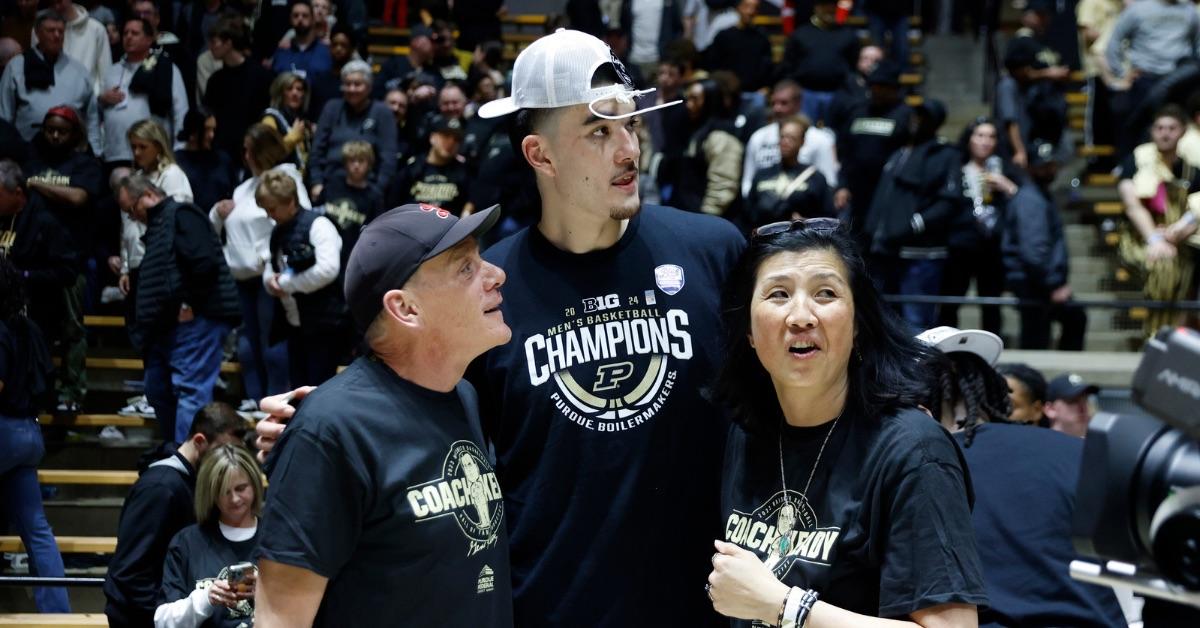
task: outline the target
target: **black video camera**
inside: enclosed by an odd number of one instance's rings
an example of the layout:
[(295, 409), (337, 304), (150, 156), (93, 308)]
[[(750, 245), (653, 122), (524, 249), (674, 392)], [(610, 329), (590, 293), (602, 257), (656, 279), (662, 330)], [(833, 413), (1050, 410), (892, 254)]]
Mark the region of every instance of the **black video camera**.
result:
[(1104, 585), (1126, 586), (1141, 594), (1200, 607), (1200, 334), (1189, 329), (1163, 330), (1149, 342), (1133, 378), (1133, 401), (1160, 421), (1145, 415), (1099, 413), (1090, 421), (1077, 488), (1073, 525), (1073, 541), (1077, 552), (1098, 561), (1073, 561), (1070, 574), (1077, 579)]

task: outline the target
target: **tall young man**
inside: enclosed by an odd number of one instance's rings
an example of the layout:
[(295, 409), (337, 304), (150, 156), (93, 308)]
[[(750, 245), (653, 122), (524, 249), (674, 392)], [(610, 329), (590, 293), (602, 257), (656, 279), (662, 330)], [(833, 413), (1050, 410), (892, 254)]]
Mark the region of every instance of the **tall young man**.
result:
[(481, 117), (515, 114), (511, 136), (516, 151), (533, 168), (542, 202), (540, 222), (490, 247), (484, 258), (504, 269), (509, 278), (503, 310), (515, 340), (486, 354), (472, 374), (480, 390), (486, 430), (495, 445), (509, 519), (515, 620), (518, 626), (696, 626), (718, 621), (702, 590), (718, 516), (719, 472), (727, 421), (700, 393), (718, 362), (717, 334), (719, 289), (745, 243), (734, 227), (723, 219), (641, 204), (638, 192), (638, 115), (655, 108), (637, 110), (629, 77), (606, 45), (591, 35), (565, 29), (538, 40), (519, 55), (513, 71), (514, 96), (481, 106)]

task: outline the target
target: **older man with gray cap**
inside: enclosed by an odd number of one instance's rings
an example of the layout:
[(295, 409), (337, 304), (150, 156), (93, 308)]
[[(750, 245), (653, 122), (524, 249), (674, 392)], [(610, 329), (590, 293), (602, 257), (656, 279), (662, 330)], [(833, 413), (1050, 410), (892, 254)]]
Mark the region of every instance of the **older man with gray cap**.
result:
[(480, 258), (477, 239), (498, 220), (495, 206), (460, 220), (448, 211), (431, 205), (405, 205), (381, 215), (364, 228), (348, 260), (345, 283), (346, 301), (371, 351), (308, 396), (267, 461), (272, 491), (261, 522), (255, 624), (260, 626), (373, 625), (504, 627), (513, 625), (505, 505), (482, 434), (474, 389), (461, 378), (469, 363), (485, 351), (508, 341), (512, 335), (499, 308), (505, 272)]

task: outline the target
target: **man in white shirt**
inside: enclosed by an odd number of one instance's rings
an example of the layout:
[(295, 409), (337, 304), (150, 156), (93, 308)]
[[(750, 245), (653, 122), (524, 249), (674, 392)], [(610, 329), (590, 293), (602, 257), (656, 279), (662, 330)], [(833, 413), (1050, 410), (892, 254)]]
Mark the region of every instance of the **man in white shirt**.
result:
[[(154, 27), (143, 17), (128, 18), (123, 27), (123, 58), (107, 70), (97, 101), (103, 120), (104, 137), (102, 155), (104, 163), (125, 162), (132, 160), (131, 150), (126, 135), (130, 127), (139, 120), (151, 118), (163, 127), (169, 138), (174, 138), (188, 111), (187, 92), (180, 72), (165, 56), (150, 54), (156, 35)], [(170, 65), (169, 80), (165, 68), (158, 68), (159, 63)], [(169, 98), (164, 98), (164, 88), (169, 86)]]
[[(747, 143), (745, 153), (741, 189), (743, 197), (748, 196), (756, 171), (777, 165), (780, 161), (779, 138), (779, 120), (800, 114), (804, 90), (792, 79), (783, 79), (775, 85), (771, 95), (771, 108), (772, 122), (754, 132)], [(833, 188), (837, 186), (839, 166), (836, 156), (834, 134), (828, 129), (810, 126), (806, 132), (798, 158), (799, 163), (813, 165)]]
[[(82, 64), (89, 72), (93, 80), (92, 85), (93, 91), (98, 93), (104, 76), (113, 62), (106, 27), (94, 18), (89, 17), (87, 9), (68, 0), (53, 0), (49, 9), (64, 17), (66, 23), (64, 49), (66, 55)], [(38, 35), (35, 28), (32, 38), (32, 44), (36, 45)]]

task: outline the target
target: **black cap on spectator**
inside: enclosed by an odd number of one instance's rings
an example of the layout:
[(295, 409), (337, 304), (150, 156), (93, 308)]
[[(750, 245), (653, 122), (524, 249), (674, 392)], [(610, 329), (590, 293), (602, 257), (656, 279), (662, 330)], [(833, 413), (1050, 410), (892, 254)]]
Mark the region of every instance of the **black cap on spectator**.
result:
[(434, 33), (429, 27), (423, 24), (414, 25), (410, 30), (410, 40), (420, 37), (424, 37), (433, 39)]
[(931, 128), (935, 129), (939, 128), (945, 122), (947, 115), (947, 110), (943, 103), (937, 99), (927, 98), (916, 108), (925, 112), (928, 117)]
[(871, 73), (867, 76), (866, 80), (868, 84), (882, 85), (899, 86), (900, 82), (901, 69), (899, 65), (889, 60), (884, 60), (879, 63)]
[(1032, 67), (1037, 65), (1038, 61), (1037, 56), (1041, 47), (1032, 37), (1016, 37), (1009, 44), (1005, 52), (1004, 65), (1006, 69), (1011, 70), (1022, 67)]
[(1087, 384), (1080, 374), (1068, 373), (1054, 378), (1048, 383), (1046, 391), (1046, 399), (1050, 401), (1076, 398), (1084, 394), (1095, 394), (1100, 390), (1097, 386)]
[(441, 133), (453, 135), (461, 140), (464, 134), (464, 128), (462, 120), (457, 118), (448, 118), (437, 114), (433, 119), (429, 128), (432, 133)]
[(347, 262), (344, 286), (346, 301), (360, 330), (365, 331), (374, 320), (382, 308), (382, 296), (390, 290), (402, 288), (422, 263), (449, 249), (469, 237), (480, 235), (490, 229), (500, 217), (499, 206), (494, 206), (460, 219), (447, 210), (427, 204), (408, 204), (393, 209), (377, 217), (363, 228)]

